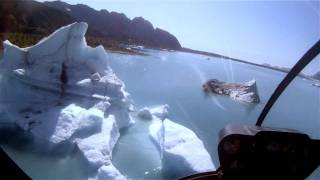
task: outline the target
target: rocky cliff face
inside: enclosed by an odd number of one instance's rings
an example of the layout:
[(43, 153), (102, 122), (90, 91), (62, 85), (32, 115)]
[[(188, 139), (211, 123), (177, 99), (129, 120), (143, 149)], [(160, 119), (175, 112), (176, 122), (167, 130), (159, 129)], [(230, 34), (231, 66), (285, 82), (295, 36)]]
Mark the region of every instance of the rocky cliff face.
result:
[(93, 32), (100, 34), (104, 36), (111, 37), (120, 40), (127, 41), (128, 43), (132, 43), (154, 47), (161, 48), (176, 49), (180, 49), (181, 45), (175, 36), (164, 30), (158, 28), (154, 28), (152, 24), (148, 21), (141, 17), (137, 17), (131, 20), (122, 13), (113, 12), (109, 12), (106, 10), (102, 10), (98, 11), (91, 8), (85, 5), (79, 4), (75, 5), (71, 5), (60, 1), (56, 1), (52, 2), (45, 2), (45, 5), (56, 9), (68, 14), (74, 18), (78, 21), (86, 21), (89, 25), (89, 34)]
[[(159, 28), (156, 28), (155, 31), (155, 41), (157, 44), (159, 46), (163, 48), (170, 47), (168, 48), (175, 49), (180, 49), (181, 47), (181, 45), (177, 43), (178, 41), (175, 37), (168, 32)], [(171, 46), (166, 46), (167, 44)]]

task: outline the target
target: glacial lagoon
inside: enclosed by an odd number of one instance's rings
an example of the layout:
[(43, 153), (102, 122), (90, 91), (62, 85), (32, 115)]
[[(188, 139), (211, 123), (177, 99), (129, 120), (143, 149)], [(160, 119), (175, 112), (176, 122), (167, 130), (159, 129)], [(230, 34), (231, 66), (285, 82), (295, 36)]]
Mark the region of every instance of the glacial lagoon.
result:
[[(219, 58), (210, 57), (194, 54), (179, 52), (172, 52), (152, 50), (147, 50), (147, 56), (127, 55), (112, 53), (106, 53), (109, 65), (126, 86), (126, 91), (131, 94), (136, 110), (146, 106), (152, 106), (164, 104), (169, 104), (169, 119), (191, 129), (204, 143), (216, 167), (219, 166), (217, 147), (219, 140), (218, 133), (227, 123), (237, 123), (254, 124), (263, 107), (273, 91), (285, 75), (285, 73)], [(264, 126), (278, 127), (295, 129), (308, 134), (311, 138), (320, 138), (320, 108), (320, 89), (311, 85), (311, 81), (297, 77), (280, 98), (271, 111), (265, 121)], [(148, 132), (149, 122), (138, 119), (133, 111), (133, 116), (136, 120), (136, 124), (121, 133), (121, 136), (113, 152), (113, 164), (124, 175), (132, 179), (164, 179), (160, 169), (161, 164), (159, 153), (149, 137)], [(77, 152), (67, 156), (61, 156), (39, 155), (30, 150), (14, 147), (9, 144), (1, 144), (6, 151), (27, 174), (34, 179), (87, 179), (91, 174)], [(201, 85), (207, 80), (214, 78), (229, 82), (245, 82), (252, 79), (256, 80), (261, 102), (257, 105), (240, 103), (223, 96), (206, 96), (202, 91)], [(316, 179), (320, 177), (319, 173), (315, 173), (311, 179)]]

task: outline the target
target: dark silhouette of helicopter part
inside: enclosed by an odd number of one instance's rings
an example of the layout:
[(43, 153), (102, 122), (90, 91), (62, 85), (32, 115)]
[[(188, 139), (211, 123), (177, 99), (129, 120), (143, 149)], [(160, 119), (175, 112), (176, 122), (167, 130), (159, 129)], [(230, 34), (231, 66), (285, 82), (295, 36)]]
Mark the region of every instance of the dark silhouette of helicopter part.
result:
[(218, 147), (220, 166), (217, 171), (208, 172), (196, 174), (182, 178), (182, 180), (198, 180), (202, 179), (223, 180), (271, 180), (301, 180), (307, 178), (320, 164), (320, 140), (311, 140), (308, 135), (292, 130), (261, 127), (262, 123), (275, 102), (286, 88), (292, 81), (320, 52), (320, 40), (307, 51), (280, 83), (271, 96), (257, 120), (256, 125), (228, 125), (220, 131), (220, 141)]

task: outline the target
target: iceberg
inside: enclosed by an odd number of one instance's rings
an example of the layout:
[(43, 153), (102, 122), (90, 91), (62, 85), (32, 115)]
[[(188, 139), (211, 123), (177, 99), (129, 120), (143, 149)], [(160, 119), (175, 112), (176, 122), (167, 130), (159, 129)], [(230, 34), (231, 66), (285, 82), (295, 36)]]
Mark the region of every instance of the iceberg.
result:
[(253, 80), (243, 83), (228, 83), (224, 82), (214, 79), (210, 79), (202, 86), (204, 91), (207, 93), (212, 93), (220, 95), (226, 95), (230, 97), (232, 99), (236, 101), (247, 103), (259, 103), (260, 101), (255, 80)]
[(162, 160), (162, 170), (165, 176), (172, 178), (177, 178), (189, 175), (196, 173), (210, 171), (214, 171), (215, 167), (213, 163), (209, 154), (205, 148), (204, 145), (194, 132), (189, 129), (166, 118), (162, 119), (160, 118), (167, 116), (168, 105), (156, 107), (150, 110), (153, 116), (153, 120), (149, 128), (150, 137), (159, 149)]
[(312, 83), (312, 86), (319, 87), (320, 87), (320, 83)]
[(20, 48), (7, 41), (3, 42), (4, 51), (3, 58), (0, 64), (1, 73), (0, 90), (0, 112), (3, 117), (0, 123), (12, 124), (16, 125), (32, 136), (33, 143), (40, 142), (46, 142), (33, 145), (37, 148), (42, 148), (48, 151), (58, 150), (64, 153), (77, 147), (91, 166), (97, 169), (97, 178), (109, 177), (113, 179), (124, 179), (120, 172), (112, 165), (112, 151), (120, 135), (118, 129), (128, 127), (133, 123), (129, 113), (132, 103), (130, 96), (125, 90), (125, 85), (113, 72), (108, 63), (104, 48), (100, 46), (94, 48), (87, 46), (85, 36), (88, 26), (85, 22), (71, 24), (58, 29), (49, 36), (43, 39), (33, 46), (25, 48)]
[[(84, 36), (88, 27), (86, 23), (81, 22), (71, 24), (59, 29), (33, 46), (25, 48), (20, 48), (6, 40), (3, 44), (4, 48), (3, 59), (0, 63), (1, 76), (0, 83), (0, 104), (1, 124), (17, 126), (17, 134), (26, 134), (28, 142), (35, 149), (46, 152), (67, 154), (79, 149), (83, 158), (95, 172), (89, 179), (111, 179), (118, 180), (127, 179), (112, 163), (112, 152), (120, 136), (120, 129), (128, 127), (134, 123), (129, 113), (134, 107), (129, 93), (125, 92), (125, 85), (113, 72), (108, 63), (104, 48), (100, 46), (94, 48), (87, 46)], [(149, 135), (159, 150), (163, 165), (161, 170), (172, 177), (180, 177), (194, 173), (215, 170), (213, 163), (201, 140), (191, 130), (168, 119), (168, 105), (163, 105), (150, 108), (143, 108), (137, 114), (140, 118), (150, 120)]]

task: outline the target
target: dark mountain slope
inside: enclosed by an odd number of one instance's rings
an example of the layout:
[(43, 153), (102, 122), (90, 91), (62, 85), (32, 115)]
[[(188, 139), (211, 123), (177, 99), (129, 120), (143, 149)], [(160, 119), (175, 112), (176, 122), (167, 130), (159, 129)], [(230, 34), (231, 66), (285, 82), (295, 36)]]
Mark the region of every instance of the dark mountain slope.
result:
[[(181, 48), (180, 44), (174, 36), (164, 30), (154, 29), (151, 23), (141, 17), (135, 18), (131, 20), (122, 13), (112, 12), (105, 10), (98, 11), (85, 5), (71, 5), (61, 1), (49, 2), (42, 3), (31, 0), (1, 0), (0, 5), (0, 36), (1, 40), (8, 38), (9, 36), (19, 45), (28, 45), (42, 37), (51, 33), (59, 27), (78, 21), (83, 21), (88, 23), (89, 25), (87, 36), (89, 43), (93, 45), (102, 44), (109, 48), (118, 49), (120, 44), (134, 44), (157, 48), (177, 49)], [(27, 42), (19, 37), (30, 37), (34, 35), (35, 38), (28, 38)]]
[(47, 34), (52, 32), (56, 29), (64, 25), (74, 22), (74, 18), (73, 18), (68, 14), (60, 11), (53, 8), (49, 8), (45, 5), (41, 3), (35, 1), (27, 0), (1, 0), (0, 7), (0, 32), (19, 32), (26, 33), (43, 34)]
[(86, 21), (89, 25), (89, 31), (98, 31), (101, 35), (109, 37), (129, 43), (140, 44), (159, 48), (178, 49), (182, 48), (180, 44), (176, 37), (164, 30), (158, 29), (154, 29), (153, 25), (148, 21), (141, 17), (138, 17), (131, 20), (122, 13), (113, 12), (109, 12), (106, 10), (102, 10), (98, 11), (87, 6), (82, 4), (72, 5), (59, 1), (52, 2), (47, 2), (43, 3), (48, 6), (59, 10), (70, 15), (78, 21)]

